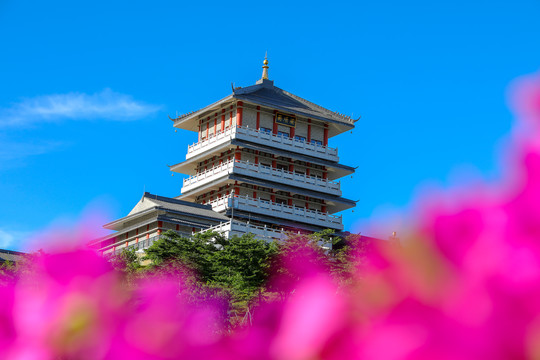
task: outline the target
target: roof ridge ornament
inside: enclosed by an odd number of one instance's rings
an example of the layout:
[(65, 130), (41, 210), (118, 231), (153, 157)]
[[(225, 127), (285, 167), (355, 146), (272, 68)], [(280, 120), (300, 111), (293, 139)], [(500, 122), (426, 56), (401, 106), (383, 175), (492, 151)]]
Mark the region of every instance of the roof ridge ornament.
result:
[(268, 63), (269, 63), (267, 59), (267, 52), (266, 50), (265, 57), (265, 58), (263, 62), (264, 65), (262, 66), (263, 70), (261, 80), (269, 80), (268, 75), (268, 67), (269, 69)]

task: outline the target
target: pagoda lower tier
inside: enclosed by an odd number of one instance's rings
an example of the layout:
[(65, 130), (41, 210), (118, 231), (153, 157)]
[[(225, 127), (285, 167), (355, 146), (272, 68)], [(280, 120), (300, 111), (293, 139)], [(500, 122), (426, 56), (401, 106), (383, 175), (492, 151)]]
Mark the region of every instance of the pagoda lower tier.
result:
[(295, 199), (294, 205), (280, 197), (274, 200), (246, 195), (237, 195), (233, 194), (215, 199), (205, 203), (207, 205), (211, 205), (212, 210), (225, 215), (230, 218), (241, 218), (245, 220), (256, 220), (261, 223), (276, 228), (299, 229), (309, 231), (318, 231), (329, 228), (336, 230), (343, 230), (342, 217), (334, 215), (313, 207), (310, 208), (306, 202), (304, 206)]

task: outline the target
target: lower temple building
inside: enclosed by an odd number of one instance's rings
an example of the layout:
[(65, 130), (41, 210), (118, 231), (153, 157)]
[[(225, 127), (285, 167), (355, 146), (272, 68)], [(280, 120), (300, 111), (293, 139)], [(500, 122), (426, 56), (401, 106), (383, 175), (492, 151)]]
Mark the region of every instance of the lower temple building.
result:
[(214, 230), (228, 236), (252, 233), (257, 237), (270, 240), (282, 238), (286, 232), (310, 233), (330, 228), (338, 233), (344, 230), (339, 212), (354, 207), (357, 203), (342, 196), (339, 179), (354, 173), (355, 168), (340, 163), (337, 148), (329, 147), (329, 139), (354, 128), (355, 119), (329, 110), (274, 86), (274, 82), (268, 79), (268, 62), (265, 58), (262, 78), (253, 86), (233, 88), (232, 94), (199, 110), (171, 119), (175, 128), (198, 133), (198, 141), (188, 147), (185, 160), (170, 167), (171, 171), (186, 175), (179, 197), (171, 198), (146, 193), (127, 216), (103, 226), (117, 232), (91, 243), (104, 254), (117, 252), (127, 247), (146, 248), (166, 230), (172, 230), (184, 235), (190, 235), (199, 231)]

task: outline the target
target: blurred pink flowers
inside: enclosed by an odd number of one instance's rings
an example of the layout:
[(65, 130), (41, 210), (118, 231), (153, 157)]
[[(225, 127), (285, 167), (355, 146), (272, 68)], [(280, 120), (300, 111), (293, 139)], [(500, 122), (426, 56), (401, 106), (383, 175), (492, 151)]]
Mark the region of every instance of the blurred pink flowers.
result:
[[(289, 295), (282, 299), (278, 296), (257, 306), (251, 326), (229, 329), (218, 319), (227, 310), (220, 302), (202, 302), (196, 307), (185, 296), (185, 283), (178, 278), (156, 277), (141, 280), (130, 288), (107, 261), (90, 251), (80, 250), (36, 257), (29, 271), (0, 288), (0, 359), (273, 359), (495, 359), (540, 358), (540, 145), (540, 76), (536, 75), (522, 81), (511, 97), (517, 113), (523, 121), (535, 123), (534, 131), (518, 137), (513, 161), (522, 176), (513, 178), (511, 188), (473, 188), (467, 195), (450, 193), (425, 204), (415, 235), (399, 244), (374, 244), (368, 258), (350, 274), (353, 281), (342, 287), (328, 271), (331, 264), (322, 264), (317, 252), (300, 246), (279, 262), (289, 270), (289, 277), (275, 276), (272, 287)], [(351, 256), (366, 256), (365, 252), (353, 247), (350, 251)]]
[(156, 277), (142, 282), (132, 290), (127, 289), (118, 272), (114, 271), (108, 261), (90, 250), (76, 250), (65, 253), (37, 256), (28, 274), (23, 274), (16, 284), (9, 284), (1, 289), (0, 357), (4, 359), (119, 359), (123, 358), (138, 359), (173, 359), (181, 357), (193, 358), (216, 339), (216, 314), (212, 306), (190, 309), (182, 303), (178, 284), (168, 279)]

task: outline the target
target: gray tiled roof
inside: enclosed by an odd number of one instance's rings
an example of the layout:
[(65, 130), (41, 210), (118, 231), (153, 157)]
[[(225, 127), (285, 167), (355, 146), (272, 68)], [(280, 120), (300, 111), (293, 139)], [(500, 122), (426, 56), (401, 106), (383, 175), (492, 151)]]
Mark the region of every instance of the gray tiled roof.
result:
[(16, 262), (22, 259), (24, 255), (27, 255), (25, 253), (9, 250), (0, 249), (0, 263), (2, 263), (6, 261), (9, 261)]
[(165, 197), (148, 193), (145, 193), (144, 197), (148, 199), (157, 205), (165, 209), (183, 213), (192, 214), (195, 216), (200, 216), (215, 219), (219, 221), (228, 221), (229, 218), (217, 212), (213, 211), (211, 205), (204, 205), (186, 201)]
[(305, 116), (305, 117), (342, 124), (352, 127), (357, 120), (345, 115), (332, 111), (302, 98), (279, 88), (273, 85), (273, 81), (269, 80), (263, 80), (254, 85), (242, 88), (240, 87), (233, 89), (233, 94), (226, 97), (201, 109), (184, 114), (175, 118), (169, 118), (173, 121), (178, 122), (182, 122), (216, 106), (230, 101), (234, 99), (240, 100), (274, 108), (286, 112)]
[(286, 112), (303, 115), (307, 117), (325, 119), (354, 126), (355, 120), (345, 115), (334, 112), (304, 99), (286, 91), (274, 86), (272, 81), (266, 81), (263, 83), (243, 88), (235, 89), (233, 97), (239, 100), (244, 100), (258, 104), (280, 109)]

